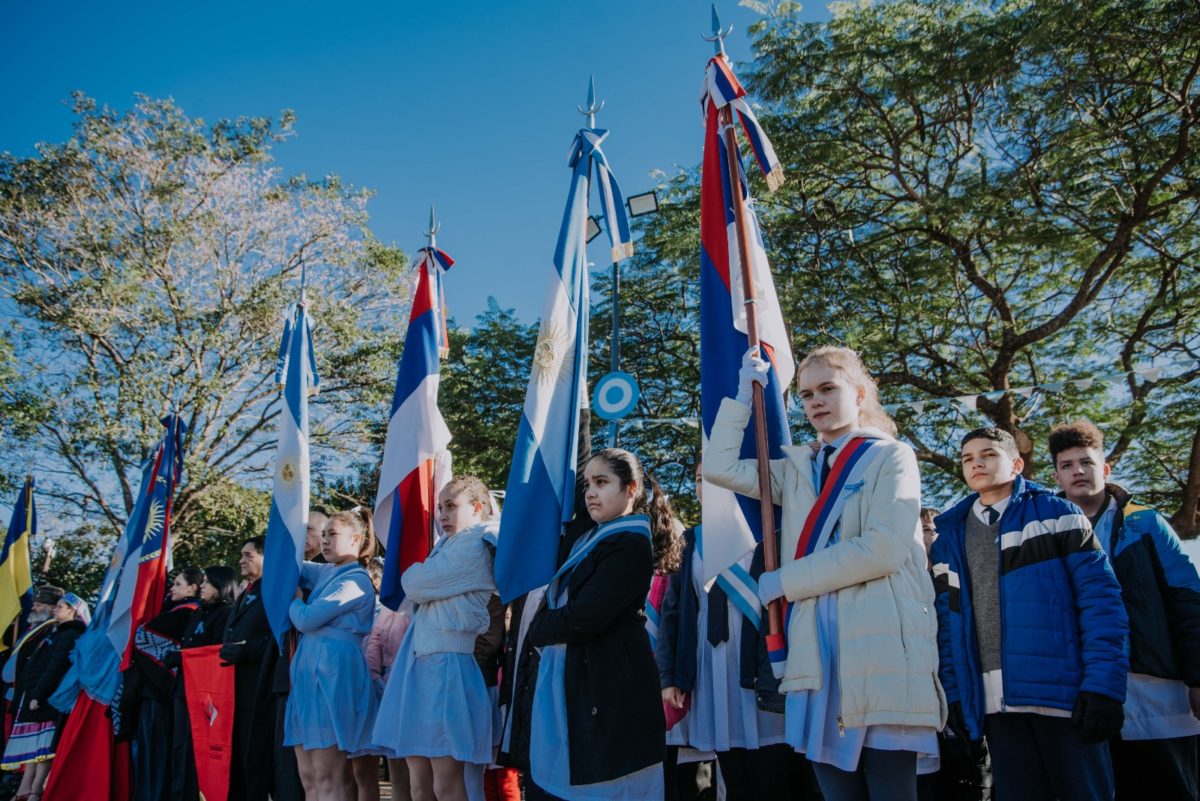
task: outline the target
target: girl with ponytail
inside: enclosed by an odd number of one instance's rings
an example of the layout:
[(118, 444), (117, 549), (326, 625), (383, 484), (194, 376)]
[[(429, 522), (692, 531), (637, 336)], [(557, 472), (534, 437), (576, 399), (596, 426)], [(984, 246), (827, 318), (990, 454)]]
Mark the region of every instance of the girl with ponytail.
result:
[[(377, 706), (376, 697), (364, 654), (363, 641), (373, 625), (376, 593), (364, 566), (376, 551), (371, 513), (362, 506), (330, 516), (321, 534), (321, 552), (327, 563), (303, 562), (297, 595), (289, 610), (290, 621), (302, 636), (290, 668), (292, 687), (285, 710), (284, 745), (295, 746), (300, 776), (308, 801), (340, 801), (357, 795), (347, 761), (348, 756), (369, 750)], [(311, 590), (305, 602), (304, 590)]]
[(485, 484), (474, 476), (459, 476), (449, 481), (438, 497), (437, 512), (443, 535), (425, 560), (409, 567), (400, 579), (406, 597), (418, 605), (412, 621), (404, 635), (379, 706), (387, 712), (378, 718), (373, 741), (392, 757), (406, 759), (412, 798), (416, 801), (467, 801), (465, 764), (488, 765), (494, 760), (493, 701), (475, 657), (477, 638), (490, 627), (489, 602), (496, 591), (493, 573), (493, 549), (499, 525), (493, 514), (491, 499)]
[(665, 722), (658, 687), (658, 677), (645, 625), (645, 604), (656, 564), (669, 569), (678, 564), (682, 547), (667, 497), (631, 452), (611, 447), (594, 453), (584, 469), (586, 508), (596, 526), (575, 540), (546, 592), (544, 604), (530, 623), (527, 642), (542, 649), (533, 703), (530, 750), (532, 780), (542, 792), (564, 799), (662, 799)]

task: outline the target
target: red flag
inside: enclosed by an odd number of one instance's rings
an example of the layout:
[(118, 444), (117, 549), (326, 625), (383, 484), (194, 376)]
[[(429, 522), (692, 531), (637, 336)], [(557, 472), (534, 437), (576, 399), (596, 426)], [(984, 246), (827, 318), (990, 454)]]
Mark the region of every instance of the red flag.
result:
[(91, 801), (128, 801), (132, 795), (132, 772), (129, 742), (115, 742), (111, 722), (106, 713), (108, 707), (91, 699), (85, 692), (81, 691), (74, 707), (66, 721), (61, 739), (56, 751), (61, 755), (68, 755), (53, 761), (43, 795), (43, 801), (77, 801), (82, 798)]
[(182, 650), (185, 689), (200, 795), (206, 801), (227, 801), (229, 787), (235, 695), (234, 670), (230, 667), (223, 667), (219, 656), (220, 644), (205, 647)]

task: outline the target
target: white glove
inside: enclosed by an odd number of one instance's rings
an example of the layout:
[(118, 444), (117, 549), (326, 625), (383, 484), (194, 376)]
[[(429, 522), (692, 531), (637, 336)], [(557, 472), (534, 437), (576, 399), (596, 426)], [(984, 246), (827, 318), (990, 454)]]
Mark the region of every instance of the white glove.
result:
[(765, 388), (768, 382), (768, 376), (770, 367), (769, 363), (758, 357), (758, 348), (750, 348), (744, 355), (739, 373), (739, 384), (736, 398), (738, 402), (748, 406), (751, 405), (753, 394), (753, 384), (757, 383)]
[(758, 584), (759, 601), (765, 606), (769, 604), (776, 599), (783, 597), (784, 593), (781, 582), (779, 571), (775, 571), (765, 572), (759, 577)]

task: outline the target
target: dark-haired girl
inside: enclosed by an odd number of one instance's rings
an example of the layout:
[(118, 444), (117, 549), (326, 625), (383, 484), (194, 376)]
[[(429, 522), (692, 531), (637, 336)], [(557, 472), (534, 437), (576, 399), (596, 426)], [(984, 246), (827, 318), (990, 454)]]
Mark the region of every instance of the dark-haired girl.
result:
[[(293, 626), (303, 635), (291, 665), (292, 690), (287, 701), (283, 744), (295, 747), (301, 780), (308, 801), (341, 801), (357, 794), (347, 763), (347, 755), (369, 748), (377, 704), (363, 649), (363, 640), (372, 628), (376, 594), (365, 565), (374, 554), (375, 541), (370, 512), (361, 507), (332, 515), (321, 534), (321, 552), (327, 563), (303, 562), (299, 588), (288, 612)], [(312, 590), (305, 602), (303, 589)]]
[(633, 454), (618, 448), (598, 451), (584, 467), (586, 509), (596, 525), (572, 544), (546, 594), (546, 603), (531, 622), (527, 639), (542, 650), (533, 705), (530, 755), (533, 780), (543, 792), (565, 799), (662, 799), (664, 792), (665, 725), (656, 669), (645, 625), (644, 607), (655, 566), (655, 553), (679, 547), (669, 500)]
[(170, 661), (176, 669), (176, 681), (173, 693), (174, 715), (174, 728), (171, 744), (172, 751), (171, 768), (172, 789), (171, 798), (175, 801), (197, 801), (199, 797), (196, 769), (187, 703), (181, 652), (189, 649), (217, 645), (222, 642), (229, 614), (235, 599), (237, 580), (233, 569), (223, 566), (211, 566), (204, 569), (199, 592), (199, 608), (193, 612), (181, 639), (179, 653)]

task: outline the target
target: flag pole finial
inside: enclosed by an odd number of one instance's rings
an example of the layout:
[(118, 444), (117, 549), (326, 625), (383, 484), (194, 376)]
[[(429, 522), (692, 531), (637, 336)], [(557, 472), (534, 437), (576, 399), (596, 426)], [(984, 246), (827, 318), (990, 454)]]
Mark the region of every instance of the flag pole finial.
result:
[(429, 248), (436, 248), (436, 235), (440, 228), (440, 224), (436, 219), (436, 210), (435, 205), (431, 203), (429, 223), (429, 227), (424, 233), (428, 240)]
[(723, 43), (724, 39), (732, 32), (733, 28), (732, 24), (722, 29), (720, 20), (715, 3), (711, 7), (712, 36), (702, 36), (703, 40), (714, 43), (714, 51), (716, 55), (725, 55)]
[(595, 115), (604, 108), (605, 101), (601, 100), (597, 106), (595, 98), (595, 93), (594, 76), (590, 76), (587, 97), (587, 108), (577, 106), (578, 112), (588, 118), (587, 126), (590, 128), (595, 128)]

